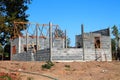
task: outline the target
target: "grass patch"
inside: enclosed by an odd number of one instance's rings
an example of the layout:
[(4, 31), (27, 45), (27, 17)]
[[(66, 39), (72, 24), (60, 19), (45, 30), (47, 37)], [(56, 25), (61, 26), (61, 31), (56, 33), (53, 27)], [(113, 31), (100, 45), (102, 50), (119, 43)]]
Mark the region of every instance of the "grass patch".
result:
[(1, 79), (6, 80), (11, 80), (13, 79), (9, 76), (5, 75), (4, 76), (0, 76)]
[(19, 75), (16, 73), (8, 73), (0, 72), (0, 80), (22, 80), (20, 74)]

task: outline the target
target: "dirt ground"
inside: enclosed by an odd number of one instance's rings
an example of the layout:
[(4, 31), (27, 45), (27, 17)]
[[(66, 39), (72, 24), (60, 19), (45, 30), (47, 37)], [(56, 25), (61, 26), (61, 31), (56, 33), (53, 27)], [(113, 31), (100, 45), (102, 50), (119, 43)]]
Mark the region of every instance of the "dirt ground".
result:
[(54, 66), (50, 69), (42, 69), (41, 66), (46, 63), (44, 62), (26, 62), (10, 61), (0, 61), (0, 72), (3, 73), (1, 72), (8, 73), (15, 73), (15, 75), (20, 77), (21, 79), (22, 80), (120, 80), (120, 63), (119, 61), (105, 62), (94, 62), (96, 61), (90, 62), (54, 62)]

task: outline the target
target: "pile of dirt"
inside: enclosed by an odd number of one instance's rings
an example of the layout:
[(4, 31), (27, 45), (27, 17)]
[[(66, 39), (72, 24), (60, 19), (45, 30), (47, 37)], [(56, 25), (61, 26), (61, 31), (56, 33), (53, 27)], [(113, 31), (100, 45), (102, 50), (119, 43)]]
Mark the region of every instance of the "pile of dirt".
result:
[(15, 74), (13, 75), (19, 76), (21, 80), (120, 80), (120, 63), (119, 61), (105, 62), (94, 62), (96, 61), (88, 62), (54, 62), (54, 67), (53, 65), (51, 69), (43, 69), (41, 66), (45, 64), (47, 62), (32, 62), (34, 61), (28, 62), (24, 62), (20, 61), (22, 62), (16, 61), (1, 61), (0, 64), (0, 73), (4, 73), (3, 72), (8, 74), (13, 73)]

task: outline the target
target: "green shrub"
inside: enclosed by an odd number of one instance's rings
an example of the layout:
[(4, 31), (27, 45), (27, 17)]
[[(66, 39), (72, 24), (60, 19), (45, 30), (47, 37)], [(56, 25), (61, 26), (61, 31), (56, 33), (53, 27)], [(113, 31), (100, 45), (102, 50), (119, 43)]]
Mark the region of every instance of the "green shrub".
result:
[(45, 69), (49, 69), (53, 66), (55, 65), (50, 61), (47, 61), (46, 64), (42, 65), (42, 68)]
[(42, 65), (42, 68), (45, 69), (50, 69), (52, 67), (50, 65), (46, 64)]
[(52, 66), (54, 66), (54, 65), (51, 61), (47, 61), (46, 63)]
[(70, 71), (70, 65), (65, 65), (65, 70)]
[(12, 80), (11, 77), (10, 77), (6, 75), (2, 76), (0, 76), (0, 78), (2, 78), (4, 80)]
[(4, 55), (5, 57), (9, 57), (9, 53), (5, 52)]
[(65, 65), (66, 68), (70, 68), (70, 65)]

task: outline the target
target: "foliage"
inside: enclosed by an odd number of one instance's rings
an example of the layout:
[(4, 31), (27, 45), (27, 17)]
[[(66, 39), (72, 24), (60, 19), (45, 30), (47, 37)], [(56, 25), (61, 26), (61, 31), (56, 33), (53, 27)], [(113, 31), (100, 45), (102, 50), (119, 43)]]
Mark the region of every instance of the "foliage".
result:
[[(61, 30), (60, 28), (55, 30), (56, 34), (55, 32), (55, 37), (61, 37), (64, 38), (66, 36), (67, 43), (67, 47), (70, 47), (70, 38), (67, 36), (65, 34), (63, 31), (64, 30)], [(57, 33), (57, 36), (56, 35)]]
[(0, 47), (0, 55), (2, 55), (3, 54), (4, 50), (1, 44)]
[(115, 44), (114, 44), (117, 48), (118, 46), (119, 34), (118, 28), (115, 24), (112, 28), (112, 33), (115, 38), (114, 37)]
[(0, 45), (0, 60), (3, 60), (3, 56), (4, 50), (1, 44)]
[(27, 80), (34, 80), (34, 78), (32, 77), (27, 77)]
[(70, 65), (65, 65), (65, 70), (70, 71)]
[(115, 39), (111, 39), (111, 43), (112, 51), (112, 55), (113, 59), (116, 59), (116, 44)]
[(53, 62), (49, 61), (46, 62), (46, 63), (52, 66), (54, 66)]
[(4, 49), (1, 44), (0, 46), (0, 60), (10, 60), (10, 45), (9, 44), (5, 45)]
[(115, 52), (116, 48), (115, 44), (116, 45), (115, 39), (111, 39), (112, 51)]
[(9, 53), (5, 52), (4, 53), (4, 57), (9, 57)]
[(66, 68), (70, 68), (70, 65), (65, 65)]
[(10, 44), (6, 44), (4, 48), (4, 52), (10, 53)]
[[(27, 19), (28, 15), (24, 12), (28, 9), (28, 5), (31, 0), (1, 0), (0, 3), (0, 42), (3, 46), (4, 45), (9, 41), (9, 38), (13, 36), (14, 32), (13, 30), (14, 30), (13, 26), (14, 26), (13, 22), (15, 21), (19, 22), (17, 21), (22, 21), (26, 22), (28, 21)], [(27, 26), (19, 26), (21, 25), (17, 26), (18, 28), (18, 34), (15, 35), (18, 35), (19, 34), (21, 30), (22, 30)]]
[(116, 25), (115, 24), (112, 28), (112, 33), (114, 37), (115, 35), (115, 39), (119, 40), (118, 39), (119, 33), (118, 29)]
[(64, 37), (65, 35), (63, 31), (64, 30), (58, 29), (55, 30), (56, 34), (55, 32), (55, 37)]
[(115, 24), (112, 28), (112, 33), (115, 38), (114, 37), (111, 41), (112, 45), (111, 43), (112, 48), (112, 52), (113, 58), (117, 59), (119, 56), (120, 52), (119, 51), (120, 47), (119, 46), (119, 34), (120, 36), (118, 28)]
[(11, 56), (10, 55), (10, 44), (6, 44), (4, 48), (4, 51), (5, 55)]
[(4, 76), (0, 76), (0, 78), (4, 79), (5, 80), (12, 80), (11, 77), (10, 77), (6, 75)]
[(49, 69), (53, 66), (55, 65), (50, 61), (47, 61), (46, 64), (42, 65), (42, 68), (45, 69)]
[(19, 80), (18, 76), (15, 75), (11, 73), (8, 73), (0, 72), (0, 80)]

